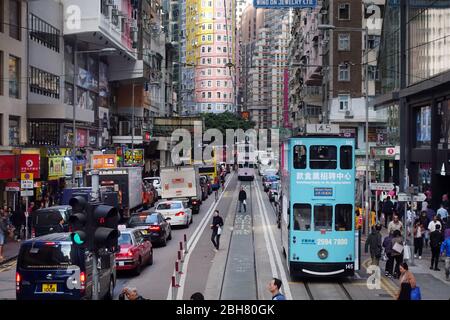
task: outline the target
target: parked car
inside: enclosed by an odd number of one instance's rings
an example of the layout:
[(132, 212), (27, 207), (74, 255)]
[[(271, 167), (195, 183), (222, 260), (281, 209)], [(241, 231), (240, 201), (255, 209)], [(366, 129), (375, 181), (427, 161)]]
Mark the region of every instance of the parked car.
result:
[(63, 218), (64, 222), (63, 226), (64, 232), (69, 232), (69, 227), (68, 222), (69, 218), (72, 213), (72, 207), (68, 205), (62, 206), (55, 206), (41, 209), (34, 211), (31, 215), (31, 237), (37, 237), (53, 233), (55, 233), (59, 223)]
[(146, 183), (152, 184), (153, 186), (156, 190), (158, 195), (158, 199), (162, 198), (161, 197), (161, 181), (160, 177), (147, 177), (143, 179)]
[(120, 247), (120, 252), (116, 253), (116, 268), (118, 271), (123, 270), (133, 270), (137, 276), (140, 274), (144, 265), (153, 265), (153, 250), (151, 242), (145, 238), (141, 230), (133, 228), (134, 229), (124, 229), (120, 230), (120, 236), (118, 240), (118, 243)]
[(269, 191), (269, 187), (270, 183), (281, 180), (280, 179), (279, 176), (273, 175), (269, 176), (263, 176), (262, 180), (263, 182), (264, 191), (267, 192)]
[[(71, 241), (69, 233), (54, 233), (22, 242), (19, 251), (16, 270), (16, 300), (67, 300), (92, 299), (93, 273), (93, 254), (83, 247), (75, 244)], [(104, 252), (98, 256), (99, 288), (99, 297), (105, 299), (112, 299), (116, 280), (116, 272), (113, 252)]]
[(150, 240), (153, 245), (157, 243), (163, 245), (161, 246), (166, 246), (167, 240), (171, 240), (172, 236), (171, 232), (170, 217), (164, 218), (161, 213), (155, 212), (145, 211), (138, 214), (133, 215), (128, 222), (127, 226), (130, 228), (140, 229), (146, 239)]
[(165, 201), (159, 202), (156, 206), (155, 211), (160, 213), (166, 218), (170, 217), (171, 218), (170, 222), (171, 226), (177, 226), (181, 225), (189, 228), (189, 224), (193, 222), (193, 218), (192, 211), (189, 207), (188, 201), (176, 200), (172, 200), (170, 201)]
[(275, 181), (270, 183), (268, 193), (269, 201), (278, 204), (280, 188), (280, 183), (279, 181)]

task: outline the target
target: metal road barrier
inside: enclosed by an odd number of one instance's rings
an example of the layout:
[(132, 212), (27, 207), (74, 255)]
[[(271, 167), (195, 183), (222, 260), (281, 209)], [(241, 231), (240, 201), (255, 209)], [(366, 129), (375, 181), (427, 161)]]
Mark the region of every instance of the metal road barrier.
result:
[(180, 281), (183, 274), (182, 270), (184, 265), (185, 257), (188, 252), (188, 247), (187, 236), (185, 233), (182, 241), (179, 242), (179, 250), (177, 250), (177, 258), (175, 262), (175, 266), (173, 275), (172, 276), (171, 284), (172, 290), (172, 300), (176, 300), (177, 295), (178, 293), (178, 289), (180, 286)]

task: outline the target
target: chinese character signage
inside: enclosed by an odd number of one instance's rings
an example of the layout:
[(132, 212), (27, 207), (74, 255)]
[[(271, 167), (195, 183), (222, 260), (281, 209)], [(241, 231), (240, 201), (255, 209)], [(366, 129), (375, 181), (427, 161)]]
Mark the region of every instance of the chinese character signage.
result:
[(94, 155), (92, 158), (92, 168), (95, 169), (105, 169), (116, 168), (117, 166), (117, 156), (114, 154), (107, 154), (103, 155)]
[(50, 157), (52, 158), (48, 158), (49, 164), (49, 166), (48, 177), (52, 177), (56, 178), (63, 177), (66, 175), (66, 163), (64, 157)]
[(307, 172), (305, 173), (301, 172), (297, 173), (296, 178), (296, 183), (299, 184), (340, 184), (344, 185), (352, 183), (352, 176), (350, 173), (346, 173), (331, 171), (333, 172)]
[(22, 154), (19, 156), (20, 172), (23, 173), (33, 173), (35, 177), (39, 177), (40, 175), (40, 155), (38, 154)]
[(134, 149), (134, 158), (132, 154), (133, 149), (125, 149), (124, 158), (124, 165), (127, 166), (143, 166), (144, 164), (144, 150), (142, 149)]
[(315, 8), (317, 5), (317, 0), (253, 0), (253, 4), (255, 8), (309, 8)]

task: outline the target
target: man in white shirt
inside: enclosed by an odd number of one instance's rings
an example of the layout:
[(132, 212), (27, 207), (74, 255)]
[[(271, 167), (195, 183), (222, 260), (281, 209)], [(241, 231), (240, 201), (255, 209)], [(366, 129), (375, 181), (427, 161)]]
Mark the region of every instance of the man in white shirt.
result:
[(448, 218), (448, 212), (446, 208), (445, 210), (444, 203), (442, 203), (440, 209), (438, 209), (437, 214), (439, 214), (444, 222), (446, 222)]
[(442, 225), (440, 221), (437, 220), (437, 216), (436, 214), (433, 218), (433, 220), (429, 223), (428, 228), (428, 229), (430, 233), (435, 231), (436, 229), (436, 225), (438, 224), (440, 225), (440, 229), (442, 229)]
[(394, 215), (393, 217), (393, 221), (390, 222), (388, 226), (388, 230), (389, 234), (393, 234), (394, 231), (397, 230), (401, 232), (402, 232), (403, 226), (402, 222), (399, 219), (398, 215)]

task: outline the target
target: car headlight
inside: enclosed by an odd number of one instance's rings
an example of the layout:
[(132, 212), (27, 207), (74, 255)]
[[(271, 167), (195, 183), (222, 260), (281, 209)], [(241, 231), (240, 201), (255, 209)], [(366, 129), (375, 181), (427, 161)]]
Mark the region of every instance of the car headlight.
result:
[(328, 251), (324, 249), (321, 249), (318, 253), (318, 257), (323, 260), (327, 258), (328, 256)]

